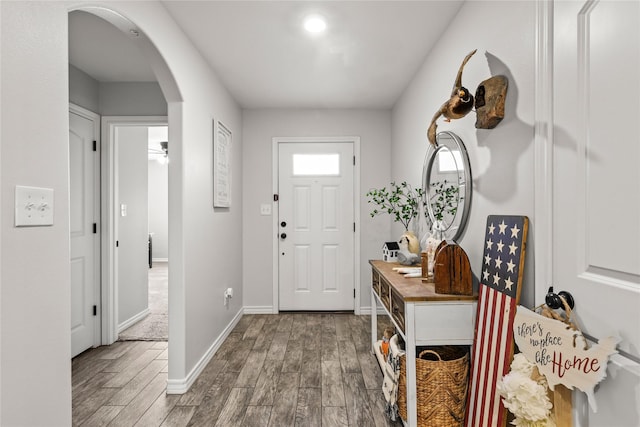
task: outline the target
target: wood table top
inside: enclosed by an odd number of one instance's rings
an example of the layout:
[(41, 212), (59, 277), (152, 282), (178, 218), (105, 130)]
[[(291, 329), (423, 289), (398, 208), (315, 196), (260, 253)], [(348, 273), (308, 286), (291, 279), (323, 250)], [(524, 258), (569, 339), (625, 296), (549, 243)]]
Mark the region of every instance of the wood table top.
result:
[(405, 301), (415, 302), (424, 301), (440, 302), (441, 301), (474, 301), (479, 298), (476, 290), (473, 295), (464, 295), (440, 294), (435, 292), (435, 284), (423, 282), (421, 278), (405, 278), (404, 275), (393, 270), (393, 268), (400, 267), (408, 267), (397, 263), (392, 263), (379, 260), (370, 260), (369, 262), (373, 269), (386, 279), (396, 292)]

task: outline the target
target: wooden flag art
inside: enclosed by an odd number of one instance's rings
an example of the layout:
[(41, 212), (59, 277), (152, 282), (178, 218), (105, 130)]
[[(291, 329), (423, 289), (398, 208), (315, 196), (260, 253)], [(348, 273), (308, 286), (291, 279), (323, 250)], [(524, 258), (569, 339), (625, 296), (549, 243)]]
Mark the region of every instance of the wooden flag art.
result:
[(496, 387), (497, 382), (509, 371), (514, 349), (513, 324), (516, 308), (520, 298), (528, 227), (528, 218), (524, 216), (504, 216), (490, 215), (487, 220), (479, 291), (475, 333), (465, 426), (470, 427), (488, 426), (499, 427), (506, 425), (506, 412)]

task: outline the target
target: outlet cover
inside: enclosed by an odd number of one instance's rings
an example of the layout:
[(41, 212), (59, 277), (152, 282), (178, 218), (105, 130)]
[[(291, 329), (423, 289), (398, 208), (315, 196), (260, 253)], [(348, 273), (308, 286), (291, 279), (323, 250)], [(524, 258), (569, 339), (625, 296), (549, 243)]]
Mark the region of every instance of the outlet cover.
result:
[(272, 207), (271, 204), (261, 204), (260, 209), (260, 214), (264, 216), (266, 216), (271, 215), (272, 211)]

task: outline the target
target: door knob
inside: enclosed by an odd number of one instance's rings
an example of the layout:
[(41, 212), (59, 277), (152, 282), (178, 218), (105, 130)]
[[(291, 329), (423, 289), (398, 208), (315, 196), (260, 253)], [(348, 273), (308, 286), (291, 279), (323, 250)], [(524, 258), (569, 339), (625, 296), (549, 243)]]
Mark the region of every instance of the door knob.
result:
[(280, 239), (286, 239), (287, 236), (286, 233), (281, 233), (280, 237), (282, 238)]
[(286, 227), (287, 223), (284, 221), (283, 221), (280, 223), (281, 227)]

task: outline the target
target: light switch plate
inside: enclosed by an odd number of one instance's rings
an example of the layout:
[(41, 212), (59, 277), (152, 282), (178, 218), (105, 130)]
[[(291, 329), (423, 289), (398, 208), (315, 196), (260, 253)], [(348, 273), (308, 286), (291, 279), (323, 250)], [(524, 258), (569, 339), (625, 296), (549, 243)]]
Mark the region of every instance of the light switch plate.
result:
[(43, 188), (23, 186), (17, 185), (15, 189), (15, 227), (34, 226), (48, 226), (53, 225), (54, 195), (54, 190), (49, 188)]

